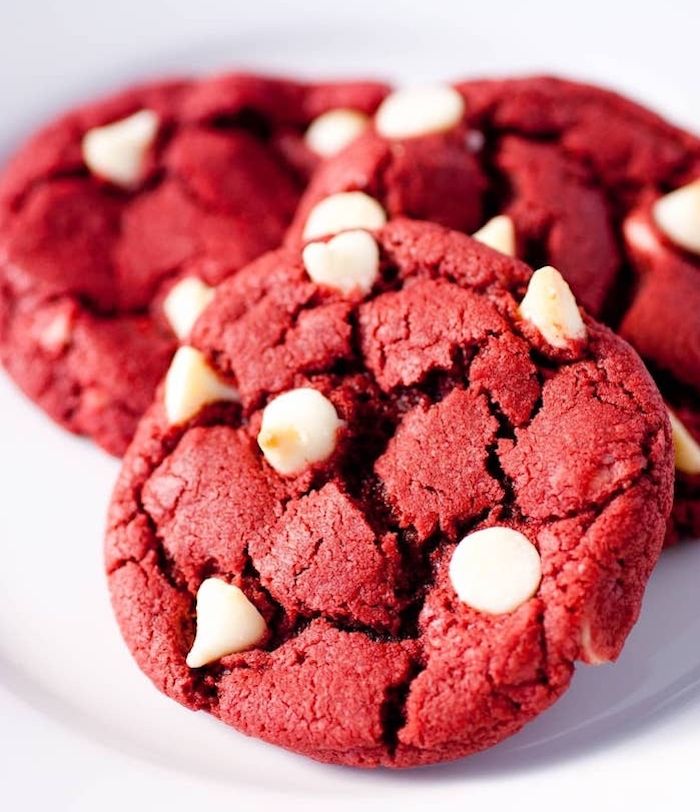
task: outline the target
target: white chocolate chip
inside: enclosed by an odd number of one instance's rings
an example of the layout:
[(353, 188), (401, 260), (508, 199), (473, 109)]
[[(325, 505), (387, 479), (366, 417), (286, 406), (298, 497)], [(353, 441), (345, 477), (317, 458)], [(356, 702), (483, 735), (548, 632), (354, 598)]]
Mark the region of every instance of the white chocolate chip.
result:
[(353, 141), (368, 127), (370, 119), (366, 114), (358, 110), (343, 108), (338, 108), (327, 111), (319, 116), (311, 123), (306, 131), (304, 138), (306, 145), (314, 152), (323, 157), (330, 157), (336, 154)]
[(695, 440), (685, 426), (671, 410), (668, 410), (672, 429), (672, 435), (675, 451), (675, 466), (677, 470), (690, 475), (695, 475), (700, 474), (700, 446)]
[(325, 460), (333, 453), (337, 444), (337, 432), (345, 423), (339, 419), (333, 404), (318, 391), (311, 388), (301, 388), (286, 392), (272, 400), (264, 409), (257, 442), (269, 464), (281, 475), (294, 475), (313, 463)]
[(534, 595), (538, 588), (542, 577), (540, 556), (534, 545), (521, 533), (506, 527), (491, 527), (470, 534), (460, 541), (453, 553), (449, 567), (449, 573), (452, 584), (460, 600), (476, 610), (492, 614), (511, 612)]
[(385, 211), (376, 200), (363, 192), (355, 191), (334, 194), (320, 201), (311, 211), (306, 222), (303, 234), (305, 241), (328, 235), (336, 234), (343, 231), (357, 229), (379, 229), (385, 224), (387, 219)]
[(592, 644), (591, 623), (587, 618), (583, 623), (581, 629), (581, 658), (587, 663), (591, 665), (600, 665), (609, 662), (609, 658), (601, 656), (595, 649)]
[(652, 255), (658, 252), (661, 249), (658, 232), (646, 219), (633, 215), (623, 222), (623, 231), (626, 242), (635, 250), (641, 254)]
[(166, 376), (164, 401), (168, 424), (175, 425), (183, 423), (193, 417), (206, 405), (219, 401), (239, 401), (237, 389), (223, 383), (207, 363), (202, 353), (188, 345), (178, 348)]
[(673, 242), (682, 248), (696, 254), (700, 254), (700, 178), (691, 183), (679, 188), (656, 201), (652, 211), (653, 219), (660, 230)]
[(124, 188), (132, 188), (140, 182), (143, 176), (144, 160), (147, 152), (155, 140), (159, 125), (158, 115), (151, 110), (144, 109), (126, 118), (104, 126), (91, 129), (85, 135), (82, 142), (82, 153), (85, 164), (96, 175)]
[(409, 138), (449, 130), (460, 122), (464, 114), (465, 108), (464, 98), (454, 89), (448, 86), (431, 86), (407, 88), (396, 91), (384, 99), (376, 113), (376, 131), (384, 137), (394, 139)]
[(212, 300), (216, 291), (197, 277), (186, 277), (173, 286), (163, 301), (163, 308), (166, 316), (176, 336), (181, 340), (187, 337), (198, 317)]
[(548, 343), (555, 347), (564, 348), (573, 340), (583, 340), (586, 335), (586, 329), (571, 289), (558, 271), (549, 265), (535, 271), (528, 286), (527, 292), (520, 305), (519, 312), (522, 318), (532, 323), (539, 331)]
[(368, 293), (372, 288), (379, 274), (379, 250), (376, 240), (369, 232), (361, 230), (342, 232), (327, 242), (313, 242), (306, 245), (302, 255), (304, 266), (311, 279), (318, 284), (325, 285), (345, 294), (353, 290), (359, 290), (363, 293)]
[(196, 611), (196, 633), (194, 642), (185, 662), (191, 668), (197, 668), (217, 660), (226, 655), (246, 650), (257, 644), (265, 635), (267, 628), (266, 622), (255, 606), (250, 602), (241, 589), (218, 578), (210, 578), (203, 581), (197, 592)]
[(493, 249), (509, 256), (514, 257), (516, 253), (515, 228), (512, 219), (506, 215), (498, 215), (489, 220), (483, 227), (473, 234), (473, 238)]

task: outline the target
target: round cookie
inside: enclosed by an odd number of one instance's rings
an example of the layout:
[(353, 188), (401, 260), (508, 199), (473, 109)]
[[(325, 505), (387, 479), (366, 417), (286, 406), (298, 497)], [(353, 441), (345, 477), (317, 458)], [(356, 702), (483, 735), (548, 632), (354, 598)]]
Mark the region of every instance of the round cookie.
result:
[[(390, 95), (379, 107), (373, 128), (319, 170), (304, 196), (286, 240), (291, 244), (303, 243), (308, 220), (320, 202), (338, 192), (363, 191), (377, 199), (389, 215), (419, 216), (464, 230), (535, 267), (549, 263), (561, 271), (582, 306), (620, 332), (643, 355), (671, 409), (676, 410), (693, 444), (700, 443), (698, 401), (700, 394), (700, 328), (694, 315), (700, 305), (700, 245), (693, 250), (672, 241), (649, 215), (652, 206), (667, 193), (700, 178), (700, 140), (631, 101), (602, 88), (550, 77), (465, 81), (450, 89), (462, 99), (462, 109), (443, 119), (440, 133), (416, 104), (404, 115), (399, 127), (387, 127), (398, 93)], [(700, 535), (700, 462), (679, 468), (675, 511), (669, 524), (667, 542)], [(700, 192), (694, 186), (685, 198), (690, 214), (670, 212), (696, 234), (700, 231)], [(403, 159), (431, 148), (432, 165)], [(394, 162), (406, 167), (406, 172), (391, 172)], [(439, 195), (430, 192), (433, 171)], [(700, 460), (700, 446), (690, 456)], [(404, 201), (420, 199), (422, 207)], [(402, 90), (404, 100), (412, 94)]]
[(110, 595), (123, 636), (140, 667), (160, 690), (190, 708), (208, 711), (239, 731), (322, 761), (349, 765), (406, 767), (458, 758), (500, 742), (552, 704), (568, 687), (576, 660), (595, 663), (616, 658), (640, 608), (646, 581), (659, 555), (672, 495), (673, 450), (666, 410), (646, 369), (626, 343), (578, 309), (568, 287), (552, 267), (536, 271), (468, 237), (433, 224), (397, 219), (371, 232), (359, 228), (314, 241), (314, 251), (285, 249), (266, 255), (222, 284), (175, 359), (125, 458), (112, 498), (105, 546)]
[[(192, 289), (201, 305), (210, 297), (209, 286), (279, 244), (309, 176), (318, 161), (356, 136), (386, 92), (385, 85), (370, 83), (307, 84), (243, 74), (231, 74), (195, 81), (172, 81), (136, 87), (68, 113), (33, 136), (8, 163), (0, 180), (0, 360), (24, 392), (65, 428), (92, 438), (112, 454), (122, 454), (176, 347), (194, 319)], [(179, 280), (191, 277), (187, 295), (165, 296)]]

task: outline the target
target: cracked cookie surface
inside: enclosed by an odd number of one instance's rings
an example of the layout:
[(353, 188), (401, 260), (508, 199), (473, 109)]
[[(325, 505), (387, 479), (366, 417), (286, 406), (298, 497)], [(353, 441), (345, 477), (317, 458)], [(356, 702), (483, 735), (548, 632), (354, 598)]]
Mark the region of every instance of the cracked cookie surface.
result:
[[(0, 180), (0, 360), (25, 393), (59, 423), (77, 433), (88, 435), (111, 453), (122, 454), (178, 343), (163, 310), (164, 295), (181, 278), (193, 275), (211, 286), (280, 242), (317, 157), (303, 139), (307, 126), (323, 113), (339, 107), (370, 114), (387, 91), (383, 85), (370, 83), (306, 84), (242, 74), (144, 85), (70, 112), (36, 134), (8, 163)], [(100, 129), (140, 112), (152, 117), (157, 129), (145, 151), (139, 176), (121, 185), (124, 157), (139, 135), (131, 130), (118, 145), (113, 131), (106, 140)], [(98, 133), (93, 165), (84, 140), (88, 133)]]
[[(599, 662), (616, 658), (638, 614), (646, 582), (658, 556), (671, 503), (673, 452), (667, 416), (657, 390), (636, 354), (611, 331), (584, 315), (586, 336), (563, 349), (551, 347), (517, 310), (532, 273), (526, 265), (436, 225), (396, 219), (374, 233), (381, 261), (372, 291), (345, 293), (311, 282), (298, 251), (285, 248), (263, 257), (219, 286), (216, 297), (196, 323), (190, 341), (216, 375), (239, 393), (240, 400), (211, 402), (187, 422), (169, 422), (162, 391), (141, 423), (126, 457), (112, 498), (105, 550), (110, 593), (122, 634), (138, 664), (159, 689), (189, 708), (206, 710), (242, 732), (322, 761), (349, 765), (407, 767), (461, 757), (498, 743), (552, 704), (567, 689), (576, 661)], [(458, 598), (449, 565), (462, 537), (498, 526), (517, 532), (540, 561), (542, 579), (507, 611), (492, 615)], [(331, 404), (338, 418), (333, 451), (292, 473), (280, 474), (264, 454), (261, 426), (270, 404), (290, 390), (314, 390)], [(265, 632), (246, 650), (225, 650), (202, 667), (190, 668), (185, 661), (203, 622), (197, 591), (210, 578), (238, 588), (265, 620)], [(278, 422), (267, 440), (276, 449), (299, 438)]]
[[(386, 138), (376, 125), (319, 170), (303, 197), (286, 240), (296, 245), (302, 238), (303, 225), (314, 206), (324, 197), (341, 191), (364, 190), (377, 199), (391, 216), (401, 215), (431, 220), (471, 233), (494, 216), (506, 214), (513, 221), (516, 255), (534, 267), (553, 264), (564, 276), (579, 301), (591, 314), (613, 327), (641, 353), (671, 410), (675, 410), (695, 442), (700, 444), (700, 328), (696, 315), (700, 307), (700, 257), (667, 239), (651, 215), (653, 204), (671, 191), (700, 178), (700, 140), (629, 99), (600, 87), (552, 77), (534, 77), (472, 80), (454, 84), (465, 102), (461, 118), (444, 132), (404, 138)], [(678, 470), (675, 507), (667, 530), (667, 543), (700, 536), (700, 464), (689, 471)], [(431, 162), (409, 158), (430, 151)], [(693, 221), (700, 220), (700, 198)]]
[[(470, 111), (470, 123), (483, 133), (490, 163), (507, 193), (498, 207), (513, 216), (520, 243), (518, 255), (531, 262), (542, 260), (558, 266), (581, 301), (627, 339), (644, 358), (668, 406), (677, 413), (695, 442), (700, 442), (700, 416), (697, 405), (700, 390), (700, 328), (695, 315), (700, 307), (700, 257), (668, 239), (652, 215), (653, 207), (664, 195), (700, 178), (700, 139), (630, 100), (599, 87), (547, 77), (466, 83), (458, 85)], [(700, 536), (700, 466), (688, 470), (677, 469), (673, 512), (669, 521), (666, 543)], [(694, 216), (700, 219), (700, 205)]]

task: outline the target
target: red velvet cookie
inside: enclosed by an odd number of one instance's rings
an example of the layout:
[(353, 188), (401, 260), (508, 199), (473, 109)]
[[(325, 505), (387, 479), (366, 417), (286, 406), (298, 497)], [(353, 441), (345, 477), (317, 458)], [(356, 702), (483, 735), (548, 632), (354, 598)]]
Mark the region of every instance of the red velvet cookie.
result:
[(244, 733), (323, 761), (348, 765), (404, 767), (459, 758), (497, 743), (548, 707), (568, 687), (576, 660), (595, 663), (616, 658), (638, 613), (646, 582), (659, 554), (672, 496), (673, 448), (666, 410), (646, 369), (624, 341), (580, 311), (562, 277), (552, 268), (532, 274), (526, 265), (441, 226), (398, 219), (370, 232), (362, 227), (314, 241), (302, 253), (288, 248), (266, 255), (223, 283), (177, 355), (123, 462), (111, 505), (106, 542), (106, 564), (113, 606), (125, 640), (139, 665), (159, 689), (188, 707), (208, 711)]
[[(700, 393), (700, 327), (695, 316), (700, 308), (700, 247), (689, 249), (671, 239), (649, 215), (651, 206), (665, 194), (700, 177), (700, 141), (633, 102), (602, 88), (546, 77), (471, 81), (451, 87), (404, 91), (388, 96), (377, 111), (374, 127), (319, 170), (304, 196), (287, 239), (292, 244), (303, 242), (309, 216), (324, 199), (338, 192), (364, 191), (377, 200), (389, 215), (422, 216), (472, 233), (500, 214), (478, 237), (536, 266), (552, 264), (564, 275), (582, 306), (620, 332), (643, 355), (671, 409), (676, 409), (693, 445), (678, 476), (677, 506), (668, 530), (668, 544), (683, 536), (700, 536), (700, 414), (696, 407)], [(700, 190), (686, 197), (691, 213), (680, 215), (697, 234), (700, 230)], [(633, 223), (645, 221), (647, 238)], [(412, 158), (430, 153), (430, 163)]]
[[(357, 135), (387, 90), (383, 85), (368, 83), (306, 84), (242, 74), (220, 76), (199, 81), (174, 81), (137, 87), (69, 113), (35, 135), (8, 164), (0, 181), (0, 360), (22, 389), (57, 421), (76, 433), (86, 434), (113, 454), (122, 454), (177, 345), (176, 334), (163, 309), (166, 294), (181, 278), (192, 277), (206, 284), (195, 286), (202, 303), (209, 297), (207, 287), (279, 243), (315, 163)], [(178, 314), (174, 329), (185, 335), (190, 322)]]

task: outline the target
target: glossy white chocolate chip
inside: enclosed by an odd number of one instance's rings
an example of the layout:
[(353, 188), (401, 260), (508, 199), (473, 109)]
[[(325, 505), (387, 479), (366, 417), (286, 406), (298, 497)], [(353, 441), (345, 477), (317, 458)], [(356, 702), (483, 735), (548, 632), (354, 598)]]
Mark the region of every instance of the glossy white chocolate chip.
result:
[(633, 215), (624, 221), (623, 226), (623, 233), (626, 241), (638, 252), (649, 255), (656, 253), (660, 250), (660, 241), (657, 229), (645, 219)]
[(586, 329), (571, 289), (558, 271), (549, 265), (535, 271), (530, 281), (526, 294), (519, 307), (520, 316), (534, 325), (550, 345), (564, 349), (571, 341), (585, 339)]
[(460, 600), (478, 611), (494, 614), (511, 612), (534, 595), (538, 588), (542, 577), (540, 556), (534, 545), (521, 533), (506, 527), (491, 527), (470, 534), (460, 541), (453, 553), (449, 567), (449, 573), (452, 584)]
[(150, 110), (144, 109), (124, 119), (88, 131), (83, 138), (82, 145), (83, 160), (92, 173), (124, 188), (133, 188), (142, 180), (145, 157), (156, 137), (159, 125), (158, 115)]
[(241, 589), (218, 578), (209, 578), (202, 582), (197, 592), (196, 611), (196, 633), (194, 642), (185, 662), (191, 668), (197, 668), (217, 660), (226, 655), (246, 650), (256, 645), (265, 635), (267, 628), (266, 622), (255, 606), (250, 602)]
[(509, 256), (514, 257), (516, 252), (515, 228), (512, 219), (506, 215), (498, 215), (489, 220), (483, 227), (473, 234), (473, 238), (493, 249)]
[(179, 281), (169, 292), (163, 301), (163, 308), (166, 316), (176, 336), (182, 340), (188, 336), (197, 318), (212, 300), (216, 291), (197, 277), (186, 277)]
[(679, 188), (656, 201), (652, 210), (653, 219), (660, 230), (673, 242), (682, 248), (696, 254), (700, 254), (700, 178), (691, 183)]
[(385, 211), (376, 200), (363, 192), (355, 191), (334, 194), (320, 201), (311, 211), (306, 222), (303, 234), (305, 241), (354, 229), (379, 229), (385, 224), (387, 219)]
[(304, 266), (311, 279), (318, 284), (333, 288), (344, 294), (357, 289), (367, 294), (372, 288), (379, 274), (379, 250), (376, 240), (368, 231), (354, 230), (338, 234), (326, 243), (322, 242), (313, 242), (306, 245), (302, 255)]
[(376, 112), (375, 123), (377, 132), (384, 137), (393, 139), (410, 138), (448, 130), (458, 124), (464, 115), (465, 105), (463, 98), (453, 87), (441, 86), (415, 87), (398, 90), (385, 98)]
[(332, 157), (354, 140), (368, 127), (370, 119), (366, 114), (358, 110), (343, 108), (336, 108), (323, 113), (312, 122), (306, 131), (304, 139), (307, 146), (314, 152), (323, 157)]
[(700, 474), (700, 446), (693, 437), (685, 426), (674, 413), (668, 410), (672, 429), (672, 434), (675, 452), (675, 466), (677, 470), (685, 474), (694, 475)]
[(239, 395), (235, 388), (223, 383), (214, 371), (207, 363), (202, 353), (190, 346), (183, 346), (177, 350), (166, 376), (164, 402), (167, 419), (171, 425), (181, 424), (194, 417), (205, 405), (219, 401), (239, 401)]
[(311, 388), (301, 388), (286, 392), (272, 400), (264, 409), (257, 442), (269, 464), (281, 475), (294, 475), (313, 463), (325, 460), (334, 452), (337, 444), (337, 432), (345, 423), (339, 418), (333, 404), (318, 391)]

